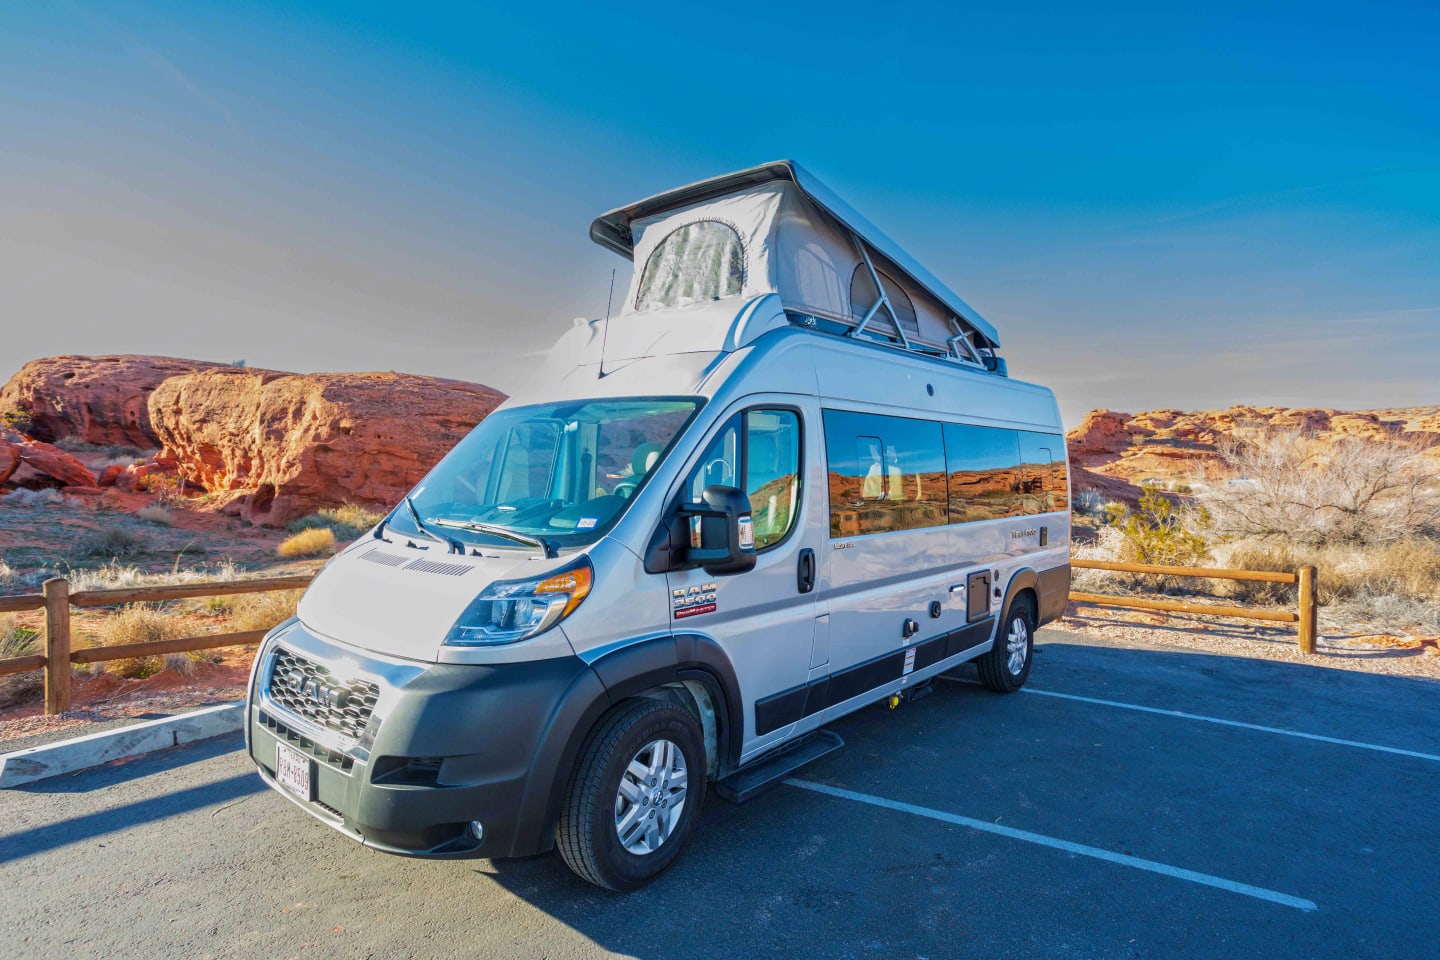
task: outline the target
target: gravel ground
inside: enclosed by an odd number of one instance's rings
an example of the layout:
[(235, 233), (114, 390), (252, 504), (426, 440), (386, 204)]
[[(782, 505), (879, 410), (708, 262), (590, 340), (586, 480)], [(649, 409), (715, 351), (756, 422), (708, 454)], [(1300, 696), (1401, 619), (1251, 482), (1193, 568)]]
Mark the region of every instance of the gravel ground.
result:
[(1370, 673), (1440, 679), (1440, 636), (1409, 636), (1366, 633), (1363, 628), (1348, 632), (1327, 628), (1322, 607), (1316, 656), (1303, 656), (1298, 649), (1295, 627), (1198, 615), (1125, 610), (1070, 603), (1065, 616), (1055, 626), (1070, 631), (1139, 646), (1182, 648), (1230, 656), (1309, 664)]
[(245, 691), (244, 684), (225, 686), (202, 686), (195, 689), (173, 690), (161, 693), (141, 693), (89, 705), (54, 716), (35, 715), (0, 721), (0, 752), (7, 753), (73, 737), (91, 734), (140, 722), (243, 699)]

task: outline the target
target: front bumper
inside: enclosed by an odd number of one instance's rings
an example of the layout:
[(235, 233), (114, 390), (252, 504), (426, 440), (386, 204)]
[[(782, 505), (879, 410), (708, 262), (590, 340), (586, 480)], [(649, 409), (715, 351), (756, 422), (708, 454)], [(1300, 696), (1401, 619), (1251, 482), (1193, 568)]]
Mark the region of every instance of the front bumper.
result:
[[(264, 781), (314, 817), (368, 847), (395, 854), (437, 858), (522, 856), (542, 852), (553, 846), (553, 798), (569, 772), (562, 755), (549, 742), (566, 703), (604, 693), (590, 667), (574, 656), (494, 666), (431, 664), (381, 658), (320, 638), (296, 623), (269, 639), (259, 652), (247, 707), (247, 747)], [(321, 664), (335, 677), (368, 681), (380, 688), (373, 712), (357, 737), (342, 734), (283, 706), (268, 694), (278, 650)], [(299, 751), (310, 765), (310, 795), (304, 798), (276, 782), (277, 744)], [(484, 824), (483, 838), (477, 841), (466, 829), (473, 820)]]

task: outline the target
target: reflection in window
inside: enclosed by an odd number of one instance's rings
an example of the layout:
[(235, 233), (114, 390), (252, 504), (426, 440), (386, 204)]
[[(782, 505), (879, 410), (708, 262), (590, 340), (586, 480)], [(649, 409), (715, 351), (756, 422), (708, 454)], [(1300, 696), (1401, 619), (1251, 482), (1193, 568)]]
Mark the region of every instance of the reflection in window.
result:
[(1037, 514), (1069, 510), (1068, 481), (1064, 439), (1062, 436), (1021, 431), (1019, 437), (1021, 459), (1019, 488), (1025, 514)]
[(744, 277), (744, 251), (740, 238), (734, 229), (720, 221), (702, 220), (680, 227), (665, 237), (652, 252), (645, 266), (636, 299), (635, 310), (643, 311), (738, 295), (742, 289)]
[[(756, 550), (762, 550), (784, 539), (794, 524), (798, 512), (800, 488), (800, 452), (801, 434), (799, 417), (794, 411), (758, 409), (733, 417), (718, 433), (703, 455), (687, 486), (691, 502), (700, 503), (705, 487), (714, 485), (739, 486), (735, 478), (744, 475), (743, 487), (750, 502)], [(743, 420), (744, 441), (742, 446), (740, 433)]]
[(792, 411), (755, 410), (746, 413), (746, 489), (750, 502), (757, 551), (783, 540), (794, 521), (798, 507), (800, 431), (798, 415)]
[(946, 521), (946, 483), (943, 440), (938, 422), (829, 410), (824, 412), (830, 490), (831, 536), (836, 538), (944, 525)]
[(945, 423), (944, 432), (949, 478), (949, 523), (975, 522), (1021, 515), (1023, 510), (1018, 490), (1019, 449), (1016, 434), (1013, 430)]

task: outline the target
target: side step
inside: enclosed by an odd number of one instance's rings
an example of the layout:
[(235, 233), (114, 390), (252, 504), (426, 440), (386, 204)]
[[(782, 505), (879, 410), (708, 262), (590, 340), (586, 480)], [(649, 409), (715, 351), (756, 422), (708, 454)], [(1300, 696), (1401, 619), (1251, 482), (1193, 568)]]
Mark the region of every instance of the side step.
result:
[(828, 730), (820, 730), (804, 739), (784, 748), (711, 784), (716, 793), (727, 801), (738, 804), (746, 802), (780, 784), (789, 776), (804, 766), (843, 747), (845, 741), (837, 734)]

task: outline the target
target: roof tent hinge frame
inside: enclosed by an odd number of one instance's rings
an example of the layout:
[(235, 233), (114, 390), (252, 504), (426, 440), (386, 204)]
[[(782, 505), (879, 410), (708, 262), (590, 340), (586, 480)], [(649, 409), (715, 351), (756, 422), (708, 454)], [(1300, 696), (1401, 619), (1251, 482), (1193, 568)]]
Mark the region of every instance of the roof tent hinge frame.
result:
[[(952, 358), (959, 362), (984, 366), (984, 360), (979, 351), (971, 340), (971, 332), (965, 329), (960, 320), (952, 315), (950, 319), (950, 324), (955, 331), (954, 335), (947, 339), (946, 343), (951, 352)], [(963, 345), (966, 356), (962, 356), (959, 348)]]
[(913, 348), (901, 324), (897, 313), (890, 302), (877, 270), (874, 266), (864, 242), (858, 235), (851, 231), (850, 236), (877, 292), (877, 300), (867, 311), (859, 323), (848, 332), (847, 336), (854, 338), (859, 336), (882, 307), (886, 310), (893, 326), (900, 339), (902, 348), (908, 351)]

